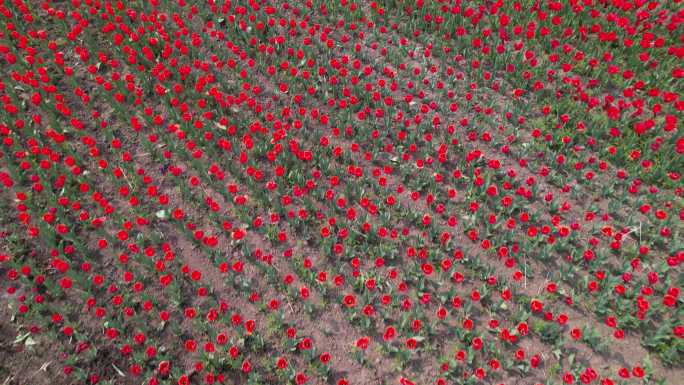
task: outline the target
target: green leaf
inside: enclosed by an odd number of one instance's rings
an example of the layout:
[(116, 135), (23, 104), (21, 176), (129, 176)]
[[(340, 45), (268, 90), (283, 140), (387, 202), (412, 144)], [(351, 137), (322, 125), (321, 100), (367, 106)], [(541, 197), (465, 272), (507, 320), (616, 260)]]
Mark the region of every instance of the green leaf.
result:
[(13, 344), (17, 344), (21, 343), (27, 339), (30, 335), (30, 332), (28, 332), (22, 335), (17, 336), (14, 341)]
[(112, 364), (112, 366), (115, 370), (119, 376), (124, 377), (126, 376), (124, 372), (123, 372), (114, 364)]

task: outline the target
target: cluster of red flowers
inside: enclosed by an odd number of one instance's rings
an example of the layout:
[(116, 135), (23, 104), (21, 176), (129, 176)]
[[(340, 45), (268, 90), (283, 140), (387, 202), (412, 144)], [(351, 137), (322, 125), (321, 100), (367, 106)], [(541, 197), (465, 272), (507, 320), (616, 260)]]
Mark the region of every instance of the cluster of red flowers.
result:
[(684, 102), (675, 81), (684, 77), (684, 16), (680, 1), (401, 1), (297, 0), (293, 2), (193, 0), (27, 2), (0, 2), (2, 80), (0, 84), (0, 174), (3, 215), (0, 239), (3, 299), (12, 314), (1, 322), (15, 328), (17, 352), (42, 349), (60, 364), (42, 368), (69, 382), (109, 383), (121, 377), (146, 384), (287, 383), (363, 384), (379, 379), (403, 384), (496, 383), (520, 376), (574, 384), (633, 382), (679, 379), (684, 336), (679, 278), (682, 262), (684, 138), (678, 133)]

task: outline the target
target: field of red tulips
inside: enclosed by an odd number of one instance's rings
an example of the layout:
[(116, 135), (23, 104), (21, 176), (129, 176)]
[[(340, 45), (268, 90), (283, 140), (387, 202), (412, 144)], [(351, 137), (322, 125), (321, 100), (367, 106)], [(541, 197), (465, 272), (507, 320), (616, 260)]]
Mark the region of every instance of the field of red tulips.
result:
[(684, 0), (0, 0), (0, 385), (112, 384), (371, 385), (684, 384), (684, 141)]

